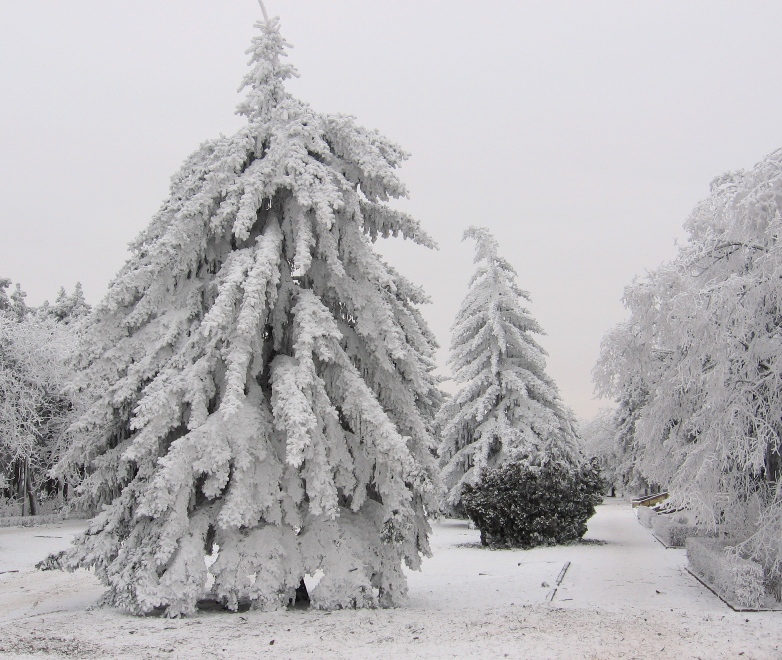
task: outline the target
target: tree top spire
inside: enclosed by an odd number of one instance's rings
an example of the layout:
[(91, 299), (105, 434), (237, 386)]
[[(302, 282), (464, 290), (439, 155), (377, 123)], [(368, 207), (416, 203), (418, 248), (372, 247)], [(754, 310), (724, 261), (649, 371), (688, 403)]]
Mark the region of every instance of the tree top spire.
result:
[[(485, 260), (484, 266), (480, 267), (473, 277), (471, 281), (472, 282), (482, 277), (488, 272), (486, 269), (492, 270), (496, 268), (507, 271), (513, 275), (517, 274), (511, 263), (498, 254), (499, 248), (499, 243), (487, 227), (470, 226), (464, 231), (462, 240), (472, 239), (476, 241), (476, 250), (473, 262), (477, 264)], [(520, 290), (519, 289), (518, 293), (529, 300), (529, 294)]]
[(258, 0), (261, 9), (263, 14), (264, 20), (266, 22), (270, 21), (269, 20), (268, 14), (264, 4), (262, 0)]
[(472, 238), (476, 241), (476, 254), (474, 260), (476, 263), (482, 259), (488, 257), (496, 258), (498, 251), (498, 245), (497, 241), (487, 228), (483, 227), (471, 226), (464, 231), (462, 241)]

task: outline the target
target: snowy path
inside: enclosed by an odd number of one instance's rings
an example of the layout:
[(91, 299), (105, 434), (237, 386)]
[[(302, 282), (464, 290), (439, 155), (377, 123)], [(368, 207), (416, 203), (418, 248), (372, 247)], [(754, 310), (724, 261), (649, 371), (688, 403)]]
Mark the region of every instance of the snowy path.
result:
[(435, 556), (425, 561), (422, 572), (407, 571), (410, 594), (410, 607), (424, 609), (457, 609), (465, 607), (491, 607), (543, 603), (549, 601), (555, 588), (555, 582), (566, 561), (546, 553), (533, 554), (516, 551), (488, 551), (479, 545), (479, 532), (469, 529), (466, 521), (446, 520), (433, 523), (432, 549)]
[(86, 521), (74, 520), (45, 526), (0, 528), (0, 624), (16, 620), (54, 612), (80, 612), (93, 603), (105, 590), (90, 573), (83, 571), (72, 574), (67, 574), (57, 571), (42, 572), (35, 570), (35, 564), (50, 554), (67, 548), (74, 536), (85, 528)]
[[(186, 619), (136, 618), (111, 609), (85, 610), (103, 590), (90, 573), (35, 572), (32, 565), (67, 540), (80, 523), (22, 529), (0, 529), (0, 572), (15, 566), (19, 573), (0, 573), (0, 656), (18, 657), (199, 658), (464, 658), (676, 658), (782, 658), (782, 613), (735, 614), (683, 570), (686, 560), (684, 550), (666, 550), (636, 520), (628, 503), (607, 501), (590, 522), (587, 538), (606, 542), (522, 551), (487, 551), (478, 546), (478, 533), (457, 520), (435, 523), (432, 541), (435, 556), (425, 562), (423, 572), (410, 574), (410, 604), (395, 610), (321, 612), (302, 610), (274, 613), (248, 612), (241, 614), (207, 611)], [(550, 601), (556, 580), (566, 561), (571, 565)]]
[(724, 612), (724, 604), (692, 577), (685, 569), (687, 562), (685, 549), (665, 549), (652, 535), (650, 530), (644, 528), (638, 523), (630, 506), (622, 501), (603, 505), (591, 521), (585, 539), (606, 541), (606, 545), (585, 545), (552, 549), (548, 551), (568, 557), (572, 563), (553, 601), (563, 605), (569, 602), (578, 607), (589, 606), (622, 610), (629, 606), (642, 606), (649, 609), (666, 610), (682, 608), (704, 612)]
[(32, 566), (50, 553), (59, 551), (66, 548), (74, 536), (85, 529), (85, 521), (77, 520), (70, 520), (43, 526), (21, 527), (0, 527), (0, 574), (12, 571), (25, 570), (30, 570)]
[[(470, 605), (482, 607), (543, 603), (549, 601), (562, 606), (593, 607), (622, 610), (630, 606), (643, 606), (649, 609), (687, 608), (707, 612), (722, 612), (726, 607), (684, 569), (687, 563), (685, 549), (665, 549), (636, 519), (631, 507), (625, 501), (613, 502), (608, 501), (590, 521), (586, 540), (593, 543), (518, 551), (487, 551), (479, 546), (479, 534), (462, 521), (448, 520), (434, 524), (433, 558), (426, 562), (422, 573), (409, 572), (411, 606), (426, 609), (454, 609)], [(562, 582), (558, 587), (555, 580), (569, 562)]]

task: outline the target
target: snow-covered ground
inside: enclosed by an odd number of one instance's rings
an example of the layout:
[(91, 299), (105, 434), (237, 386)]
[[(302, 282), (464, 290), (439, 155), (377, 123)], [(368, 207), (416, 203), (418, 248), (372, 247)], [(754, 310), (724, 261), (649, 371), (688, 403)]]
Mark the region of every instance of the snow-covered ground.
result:
[(636, 520), (628, 503), (607, 501), (590, 522), (586, 544), (521, 551), (489, 551), (479, 547), (478, 533), (457, 520), (434, 523), (433, 558), (426, 561), (422, 573), (409, 573), (410, 606), (394, 610), (320, 612), (300, 610), (275, 613), (204, 611), (194, 617), (177, 620), (133, 617), (112, 609), (85, 610), (103, 591), (91, 573), (35, 572), (34, 563), (63, 546), (84, 524), (76, 521), (42, 527), (0, 529), (0, 653), (16, 657), (198, 658), (202, 657), (349, 658), (504, 658), (782, 658), (782, 612), (734, 613), (686, 572), (684, 550), (666, 550)]

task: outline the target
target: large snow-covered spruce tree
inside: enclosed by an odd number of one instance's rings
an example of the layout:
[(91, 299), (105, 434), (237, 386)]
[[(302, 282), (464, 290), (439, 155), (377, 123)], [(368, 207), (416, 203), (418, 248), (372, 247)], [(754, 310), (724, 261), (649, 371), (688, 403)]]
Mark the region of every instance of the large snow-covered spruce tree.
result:
[(545, 372), (545, 352), (531, 335), (543, 332), (524, 305), (530, 296), (517, 285), (515, 271), (509, 262), (498, 254), (498, 242), (486, 228), (469, 227), (462, 238), (476, 240), (475, 262), (478, 266), (469, 283), (469, 290), (457, 314), (452, 330), (450, 363), (460, 389), (440, 410), (437, 419), (441, 440), (439, 451), (449, 506), (459, 505), (464, 484), (478, 484), (485, 469), (513, 460), (536, 466), (557, 462), (564, 468), (573, 468), (580, 460), (571, 415), (562, 404), (555, 384)]
[[(69, 566), (92, 567), (109, 589), (104, 601), (140, 614), (162, 607), (170, 617), (193, 612), (209, 581), (212, 595), (234, 610), (243, 599), (264, 610), (284, 607), (292, 600), (305, 575), (322, 571), (322, 578), (309, 596), (315, 608), (390, 606), (401, 602), (407, 589), (401, 562), (415, 569), (429, 552), (425, 509), (434, 505), (436, 471), (430, 425), (441, 398), (432, 372), (435, 342), (417, 309), (425, 295), (379, 258), (370, 245), (379, 236), (400, 235), (424, 245), (433, 245), (414, 219), (387, 206), (387, 200), (407, 194), (394, 169), (407, 156), (379, 133), (358, 127), (350, 117), (320, 114), (288, 93), (283, 83), (297, 72), (283, 61), (287, 45), (274, 18), (260, 23), (251, 48), (251, 69), (243, 84), (250, 90), (237, 110), (248, 122), (235, 135), (204, 143), (173, 178), (168, 200), (131, 247), (132, 254), (92, 317), (84, 360), (84, 385), (96, 392), (94, 402), (73, 428), (74, 441), (59, 471), (85, 475), (79, 490), (83, 504), (105, 505), (70, 553)], [(208, 568), (204, 556), (214, 552), (217, 560)]]

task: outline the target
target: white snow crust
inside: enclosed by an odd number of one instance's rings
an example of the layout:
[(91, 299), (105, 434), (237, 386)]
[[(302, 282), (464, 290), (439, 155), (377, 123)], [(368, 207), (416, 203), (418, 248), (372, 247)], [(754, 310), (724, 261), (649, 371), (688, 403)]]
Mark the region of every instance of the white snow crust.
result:
[[(280, 612), (200, 610), (196, 615), (177, 619), (132, 616), (113, 608), (86, 609), (104, 589), (90, 572), (35, 571), (34, 564), (50, 552), (62, 549), (85, 524), (76, 520), (42, 527), (0, 529), (0, 652), (12, 657), (229, 658), (398, 658), (659, 658), (782, 658), (782, 612), (735, 613), (685, 571), (686, 559), (684, 550), (666, 550), (636, 520), (628, 502), (608, 500), (590, 521), (585, 543), (548, 548), (492, 551), (479, 547), (479, 533), (462, 521), (446, 520), (433, 523), (432, 545), (435, 556), (424, 562), (422, 572), (408, 572), (409, 602), (406, 607), (384, 610), (348, 610), (329, 612), (300, 609)], [(555, 583), (566, 561), (571, 562), (559, 586)]]

